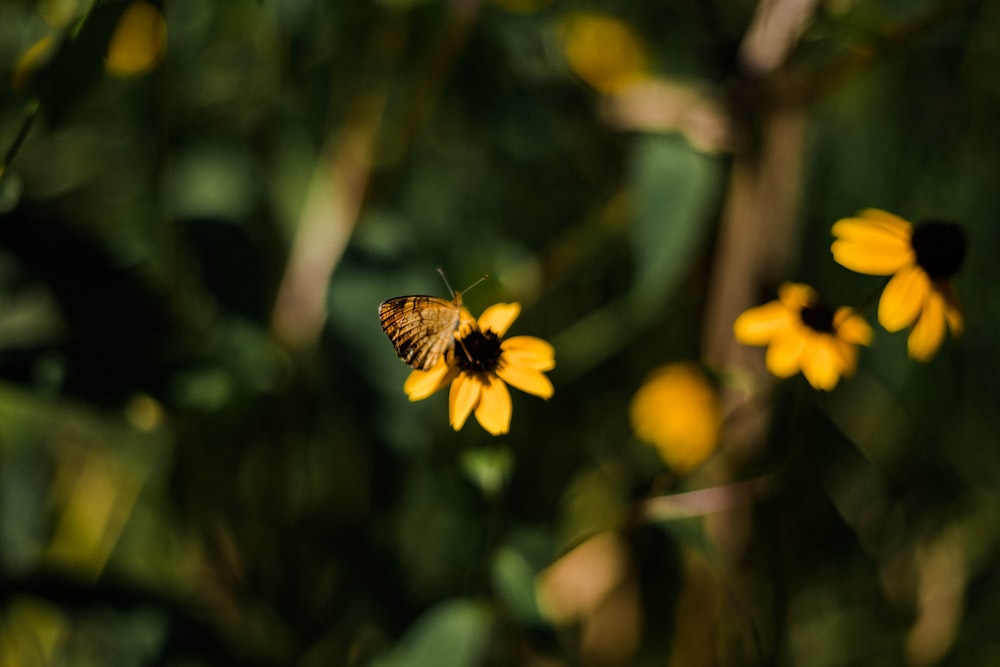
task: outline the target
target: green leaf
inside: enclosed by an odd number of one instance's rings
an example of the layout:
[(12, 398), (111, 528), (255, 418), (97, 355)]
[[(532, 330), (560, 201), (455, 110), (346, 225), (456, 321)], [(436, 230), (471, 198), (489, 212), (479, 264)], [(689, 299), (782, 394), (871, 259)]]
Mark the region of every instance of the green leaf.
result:
[(538, 622), (540, 618), (535, 592), (536, 569), (524, 554), (509, 545), (498, 549), (491, 564), (491, 579), (495, 590), (513, 617), (523, 623)]
[(634, 215), (632, 235), (637, 270), (632, 297), (647, 309), (666, 298), (697, 256), (697, 251), (710, 226), (712, 210), (717, 201), (721, 182), (721, 166), (718, 159), (696, 151), (680, 137), (669, 135), (646, 135), (636, 138), (629, 168), (629, 188), (633, 201)]
[(472, 667), (482, 664), (485, 655), (491, 628), (491, 617), (487, 605), (482, 601), (470, 599), (454, 599), (442, 603), (431, 609), (418, 619), (399, 643), (391, 655), (375, 663), (375, 667)]
[(514, 464), (514, 456), (510, 448), (502, 446), (491, 446), (468, 449), (463, 451), (461, 458), (462, 469), (466, 476), (482, 490), (485, 495), (494, 496), (503, 489), (512, 472)]

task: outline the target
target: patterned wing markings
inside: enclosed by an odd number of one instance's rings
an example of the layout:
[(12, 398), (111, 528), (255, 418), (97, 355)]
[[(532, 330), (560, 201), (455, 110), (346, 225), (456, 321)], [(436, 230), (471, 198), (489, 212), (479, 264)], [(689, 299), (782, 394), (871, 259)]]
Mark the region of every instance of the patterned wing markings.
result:
[(379, 315), (382, 328), (392, 343), (402, 361), (415, 369), (425, 371), (433, 367), (455, 343), (454, 332), (459, 328), (461, 313), (461, 294), (457, 292), (453, 301), (436, 297), (417, 295), (392, 298), (380, 304)]

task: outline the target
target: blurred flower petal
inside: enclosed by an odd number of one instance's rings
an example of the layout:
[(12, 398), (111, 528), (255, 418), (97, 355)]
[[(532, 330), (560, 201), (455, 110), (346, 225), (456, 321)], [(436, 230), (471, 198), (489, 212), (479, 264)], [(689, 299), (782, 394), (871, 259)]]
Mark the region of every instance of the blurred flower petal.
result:
[(885, 288), (879, 301), (878, 314), (879, 323), (888, 331), (894, 332), (912, 324), (917, 318), (928, 297), (931, 287), (929, 278), (917, 265), (911, 265), (895, 274)]

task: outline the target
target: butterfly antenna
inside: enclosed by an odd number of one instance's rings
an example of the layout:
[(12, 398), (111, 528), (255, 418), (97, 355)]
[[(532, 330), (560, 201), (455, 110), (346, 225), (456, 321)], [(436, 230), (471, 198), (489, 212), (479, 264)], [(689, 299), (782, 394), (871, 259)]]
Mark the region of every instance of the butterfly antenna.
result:
[(462, 291), (463, 294), (467, 292), (476, 286), (484, 281), (489, 277), (488, 274), (484, 274), (481, 278), (476, 281), (463, 290)]
[(456, 339), (465, 355), (468, 360), (472, 362), (472, 356), (468, 349), (465, 345), (463, 338), (456, 338)]
[[(442, 278), (453, 299), (456, 295), (456, 293), (451, 286), (442, 268), (437, 266), (437, 271)], [(489, 274), (485, 274), (481, 278), (476, 281), (460, 292), (458, 294), (463, 294), (487, 279)]]
[(437, 266), (437, 271), (441, 277), (445, 284), (452, 298), (456, 297), (455, 296), (455, 292), (451, 286), (442, 268)]

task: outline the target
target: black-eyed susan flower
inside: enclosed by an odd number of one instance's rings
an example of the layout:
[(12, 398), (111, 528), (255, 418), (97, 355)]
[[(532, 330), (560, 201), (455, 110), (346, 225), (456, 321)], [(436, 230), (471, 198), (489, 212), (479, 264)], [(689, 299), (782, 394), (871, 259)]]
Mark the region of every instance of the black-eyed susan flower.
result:
[(460, 326), (455, 334), (456, 342), (428, 371), (414, 370), (404, 383), (404, 390), (411, 401), (423, 400), (450, 383), (449, 405), (450, 425), (459, 431), (472, 413), (481, 426), (492, 435), (500, 435), (508, 432), (512, 414), (512, 403), (507, 384), (522, 391), (547, 399), (554, 393), (553, 385), (543, 373), (555, 367), (554, 348), (544, 340), (529, 336), (502, 338), (520, 313), (520, 305), (516, 303), (500, 303), (487, 308), (476, 321), (463, 309)]
[(913, 224), (888, 212), (876, 209), (865, 209), (854, 218), (845, 218), (834, 224), (832, 231), (836, 239), (832, 245), (833, 258), (844, 267), (860, 273), (892, 276), (882, 293), (878, 308), (878, 321), (888, 331), (895, 332), (912, 325), (907, 351), (912, 358), (925, 361), (932, 357), (943, 341), (946, 325), (957, 337), (963, 329), (963, 318), (952, 279), (961, 267), (966, 253), (966, 239), (961, 227), (955, 223), (933, 220)]
[(672, 363), (655, 370), (634, 395), (630, 407), (631, 426), (639, 439), (656, 447), (663, 461), (672, 469), (686, 473), (707, 459), (718, 445), (721, 431), (722, 413), (717, 394), (705, 376), (696, 365), (689, 363)]
[(778, 377), (789, 377), (800, 371), (814, 389), (833, 390), (841, 377), (852, 373), (856, 365), (858, 345), (868, 345), (872, 334), (871, 329), (864, 319), (847, 306), (833, 310), (822, 303), (813, 289), (807, 285), (796, 283), (785, 283), (778, 288), (779, 299), (743, 312), (734, 322), (734, 332), (737, 339), (744, 344), (768, 346), (765, 361), (768, 370)]

